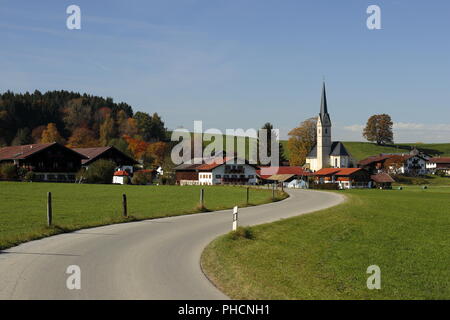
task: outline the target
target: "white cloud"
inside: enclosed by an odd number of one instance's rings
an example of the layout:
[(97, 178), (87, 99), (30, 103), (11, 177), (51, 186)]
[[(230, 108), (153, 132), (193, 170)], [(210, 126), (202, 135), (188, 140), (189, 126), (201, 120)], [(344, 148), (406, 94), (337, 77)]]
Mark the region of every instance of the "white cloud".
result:
[[(450, 124), (440, 123), (442, 124), (409, 123), (403, 122), (398, 122), (393, 125), (395, 143), (396, 142), (406, 142), (404, 143), (423, 142), (433, 143), (442, 142), (450, 142)], [(353, 125), (343, 126), (342, 138), (353, 139), (357, 137), (353, 133), (358, 133), (362, 134), (365, 125), (354, 124)], [(348, 132), (346, 135), (344, 131)]]
[(345, 126), (344, 129), (346, 130), (354, 132), (363, 132), (361, 131), (365, 128), (364, 127), (363, 125), (353, 124), (355, 125)]

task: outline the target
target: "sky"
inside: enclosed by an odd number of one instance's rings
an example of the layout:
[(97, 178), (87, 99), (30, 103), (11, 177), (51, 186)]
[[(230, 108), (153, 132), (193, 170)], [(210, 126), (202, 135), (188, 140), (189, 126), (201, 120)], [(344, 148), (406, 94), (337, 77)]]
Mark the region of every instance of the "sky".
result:
[[(326, 81), (329, 112), (333, 123), (333, 140), (363, 141), (362, 128), (371, 114), (388, 113), (394, 120), (394, 142), (450, 142), (450, 2), (446, 0), (421, 1), (409, 0), (208, 0), (114, 1), (57, 0), (43, 1), (0, 0), (0, 93), (10, 89), (15, 92), (59, 90), (63, 89), (103, 96), (131, 104), (134, 110), (160, 114), (170, 130), (180, 127), (193, 128), (193, 120), (202, 120), (204, 129), (258, 128), (268, 121), (280, 130), (282, 138), (302, 121), (319, 113), (322, 80)], [(68, 30), (66, 7), (75, 4), (81, 8), (81, 30)], [(381, 10), (381, 30), (369, 30), (365, 22), (369, 16), (366, 11), (369, 5), (378, 5)]]

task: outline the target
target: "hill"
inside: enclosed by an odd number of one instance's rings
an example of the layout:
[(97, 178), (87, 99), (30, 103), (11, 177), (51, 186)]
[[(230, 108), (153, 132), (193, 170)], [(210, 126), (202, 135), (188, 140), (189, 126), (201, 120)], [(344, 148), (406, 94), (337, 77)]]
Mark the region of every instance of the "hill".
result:
[[(450, 156), (450, 143), (432, 144), (424, 144), (420, 143), (410, 144), (402, 144), (384, 145), (382, 146), (367, 142), (343, 142), (348, 151), (357, 161), (361, 160), (365, 158), (373, 155), (377, 155), (381, 153), (408, 153), (411, 149), (415, 147), (419, 150), (428, 154), (435, 156)], [(285, 141), (280, 141), (283, 145), (286, 157), (288, 157), (287, 141), (283, 140)]]

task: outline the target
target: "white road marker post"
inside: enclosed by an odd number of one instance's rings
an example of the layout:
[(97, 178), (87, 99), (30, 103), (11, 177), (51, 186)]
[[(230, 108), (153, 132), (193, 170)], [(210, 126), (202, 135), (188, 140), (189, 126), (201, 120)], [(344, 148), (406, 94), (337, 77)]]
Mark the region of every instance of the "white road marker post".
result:
[(233, 210), (233, 223), (232, 230), (235, 231), (237, 230), (238, 224), (238, 206), (235, 206)]

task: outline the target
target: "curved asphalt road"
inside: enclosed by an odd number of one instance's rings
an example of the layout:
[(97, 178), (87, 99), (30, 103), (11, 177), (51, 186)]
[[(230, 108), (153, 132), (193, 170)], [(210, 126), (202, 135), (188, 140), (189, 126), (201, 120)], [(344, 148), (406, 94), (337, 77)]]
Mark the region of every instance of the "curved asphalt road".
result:
[[(202, 251), (214, 238), (231, 230), (232, 216), (231, 210), (222, 211), (120, 224), (88, 229), (29, 242), (0, 253), (0, 299), (187, 299), (228, 299), (202, 273), (199, 262)], [(239, 210), (239, 225), (256, 225), (322, 209), (336, 205), (343, 201), (344, 197), (338, 194), (305, 190), (287, 190), (292, 197), (280, 202), (247, 208)], [(78, 265), (81, 269), (81, 290), (69, 290), (66, 286), (66, 281), (69, 275), (65, 273), (68, 265)]]

